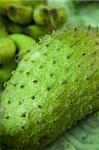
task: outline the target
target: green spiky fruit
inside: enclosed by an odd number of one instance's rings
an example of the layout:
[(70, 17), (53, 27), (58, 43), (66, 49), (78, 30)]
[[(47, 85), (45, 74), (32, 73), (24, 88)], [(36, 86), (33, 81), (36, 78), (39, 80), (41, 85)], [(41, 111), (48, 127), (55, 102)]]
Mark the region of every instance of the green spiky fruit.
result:
[(32, 8), (28, 6), (27, 7), (22, 5), (10, 5), (8, 9), (7, 14), (10, 20), (14, 22), (22, 25), (30, 23), (32, 19)]
[(50, 17), (49, 13), (50, 15), (49, 11), (48, 6), (44, 5), (40, 5), (36, 6), (36, 7), (33, 12), (33, 18), (36, 24), (41, 25), (45, 25), (49, 23), (50, 23)]
[(20, 62), (18, 66), (11, 79), (9, 80), (5, 89), (1, 96), (1, 109), (3, 113), (1, 120), (1, 124), (2, 130), (1, 134), (2, 144), (5, 144), (7, 148), (12, 149), (34, 149), (41, 148), (48, 144), (67, 129), (71, 128), (77, 121), (94, 111), (99, 109), (99, 101), (98, 96), (99, 92), (98, 88), (99, 84), (99, 60), (98, 62), (99, 53), (98, 49), (99, 47), (99, 43), (98, 39), (99, 33), (99, 29), (95, 28), (85, 27), (76, 27), (66, 27), (66, 29), (52, 34), (53, 35), (47, 35), (27, 53)]
[(14, 58), (16, 52), (16, 48), (15, 44), (10, 38), (6, 37), (2, 38), (0, 40), (0, 64), (1, 64), (5, 63), (9, 61), (13, 58)]

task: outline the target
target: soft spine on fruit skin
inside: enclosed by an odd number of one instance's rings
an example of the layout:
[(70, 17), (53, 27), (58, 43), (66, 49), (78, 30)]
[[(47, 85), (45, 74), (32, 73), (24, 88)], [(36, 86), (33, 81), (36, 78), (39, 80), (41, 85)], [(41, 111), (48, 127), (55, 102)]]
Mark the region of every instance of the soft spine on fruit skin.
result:
[(99, 50), (98, 52), (99, 44), (98, 40), (99, 32), (99, 28), (83, 27), (80, 26), (74, 27), (67, 26), (65, 30), (61, 30), (56, 32), (51, 35), (46, 35), (39, 43), (32, 47), (30, 52), (23, 57), (18, 66), (12, 77), (8, 82), (4, 91), (1, 96), (1, 109), (5, 112), (1, 119), (1, 124), (2, 130), (1, 134), (2, 144), (6, 145), (9, 150), (14, 148), (19, 149), (34, 149), (41, 148), (53, 141), (58, 135), (62, 134), (65, 130), (70, 128), (79, 120), (86, 117), (86, 115), (90, 114), (95, 111), (99, 109), (99, 101), (98, 97), (99, 93), (98, 89), (99, 83), (99, 63), (98, 59), (99, 55)]

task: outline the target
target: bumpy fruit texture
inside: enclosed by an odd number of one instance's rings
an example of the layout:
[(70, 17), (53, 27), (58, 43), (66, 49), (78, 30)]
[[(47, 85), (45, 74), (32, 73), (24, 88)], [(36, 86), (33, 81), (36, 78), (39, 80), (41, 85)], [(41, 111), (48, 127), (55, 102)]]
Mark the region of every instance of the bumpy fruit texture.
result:
[(56, 29), (62, 26), (63, 24), (64, 26), (64, 24), (67, 20), (67, 14), (64, 8), (54, 8), (50, 10), (50, 12), (51, 18), (50, 16), (51, 20), (51, 23), (54, 29), (55, 28)]
[(2, 64), (8, 62), (13, 58), (14, 58), (14, 56), (16, 52), (16, 48), (15, 44), (10, 38), (6, 37), (2, 38), (0, 40), (0, 64)]
[(7, 14), (10, 20), (14, 22), (22, 25), (30, 23), (32, 19), (32, 8), (28, 6), (27, 7), (22, 5), (10, 5), (8, 9)]
[(13, 59), (12, 61), (6, 64), (3, 64), (0, 68), (0, 83), (3, 83), (8, 80), (11, 76), (11, 72), (16, 68), (17, 64)]
[(72, 27), (66, 27), (66, 29), (56, 32), (51, 35), (47, 35), (27, 53), (20, 62), (17, 68), (12, 77), (8, 82), (4, 91), (1, 97), (1, 110), (3, 111), (3, 115), (1, 119), (1, 124), (2, 130), (1, 134), (2, 144), (6, 144), (9, 149), (14, 149), (14, 147), (17, 149), (34, 149), (41, 148), (48, 144), (67, 129), (69, 129), (79, 120), (89, 114), (99, 109), (99, 92), (98, 88), (99, 84), (99, 63), (98, 59), (99, 55), (99, 40), (98, 42), (99, 34), (99, 29), (87, 27), (74, 26)]
[(33, 12), (33, 18), (36, 24), (41, 25), (45, 25), (49, 23), (50, 23), (50, 16), (48, 6), (44, 5), (40, 5), (36, 6), (36, 7)]
[(33, 46), (35, 43), (36, 45), (36, 41), (32, 38), (28, 36), (23, 34), (15, 33), (16, 34), (11, 34), (9, 38), (11, 38), (11, 40), (13, 40), (16, 45), (16, 46), (18, 50), (19, 56), (22, 55), (23, 55), (28, 52), (26, 51), (29, 51), (29, 48)]

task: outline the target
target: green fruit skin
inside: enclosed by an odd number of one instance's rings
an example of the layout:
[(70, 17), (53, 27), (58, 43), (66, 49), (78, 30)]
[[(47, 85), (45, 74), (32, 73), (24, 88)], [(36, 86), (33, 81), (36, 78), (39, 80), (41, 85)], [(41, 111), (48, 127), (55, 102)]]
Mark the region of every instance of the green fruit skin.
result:
[(26, 55), (22, 59), (19, 64), (11, 79), (9, 80), (5, 89), (1, 96), (1, 108), (4, 114), (1, 119), (1, 125), (2, 129), (1, 134), (2, 144), (6, 144), (9, 149), (31, 149), (36, 150), (37, 148), (41, 148), (53, 141), (57, 136), (61, 134), (67, 129), (69, 129), (79, 120), (86, 117), (89, 114), (99, 109), (99, 92), (98, 88), (99, 84), (99, 63), (98, 59), (99, 55), (98, 46), (98, 41), (99, 29), (95, 28), (83, 27), (78, 26), (76, 27), (65, 26), (65, 30), (60, 30), (56, 32), (51, 35), (46, 35), (39, 43), (32, 47), (30, 52)]
[(10, 38), (6, 37), (2, 38), (0, 40), (0, 64), (2, 64), (8, 62), (13, 58), (14, 58), (16, 52), (16, 48), (15, 44)]
[(17, 64), (13, 59), (12, 61), (6, 64), (3, 64), (1, 69), (0, 67), (0, 83), (4, 83), (4, 82), (9, 80), (11, 76), (11, 72), (16, 68)]
[(36, 24), (41, 25), (45, 25), (49, 23), (50, 23), (50, 19), (49, 10), (48, 6), (44, 5), (40, 5), (36, 6), (36, 7), (33, 12), (33, 20), (34, 20)]
[(30, 36), (36, 40), (37, 41), (38, 41), (40, 37), (44, 36), (49, 30), (48, 27), (43, 26), (45, 27), (41, 26), (34, 25), (30, 25), (28, 26), (24, 29), (24, 33)]
[(27, 52), (31, 46), (32, 47), (35, 43), (36, 45), (36, 41), (32, 38), (26, 35), (18, 33), (14, 33), (16, 34), (11, 34), (9, 38), (11, 38), (12, 41), (13, 39), (13, 43), (14, 41), (16, 45), (18, 50), (19, 55), (23, 55), (23, 54), (27, 53)]
[(10, 5), (7, 11), (7, 14), (10, 20), (21, 25), (24, 25), (30, 23), (32, 19), (32, 8), (28, 6), (27, 7), (22, 5)]

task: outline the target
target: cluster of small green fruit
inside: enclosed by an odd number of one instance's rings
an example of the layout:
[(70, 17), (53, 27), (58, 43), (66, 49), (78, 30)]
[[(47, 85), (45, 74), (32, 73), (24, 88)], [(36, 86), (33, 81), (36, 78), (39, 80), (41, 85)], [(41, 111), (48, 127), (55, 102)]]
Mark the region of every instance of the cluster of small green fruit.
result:
[(16, 68), (17, 64), (16, 60), (15, 59), (16, 54), (18, 54), (18, 56), (22, 56), (26, 49), (27, 49), (34, 44), (39, 41), (39, 38), (43, 36), (47, 33), (49, 33), (59, 28), (65, 23), (67, 19), (67, 15), (64, 9), (65, 8), (53, 8), (49, 6), (47, 1), (43, 0), (43, 1), (36, 0), (36, 1), (31, 0), (27, 1), (23, 0), (2, 0), (4, 1), (0, 1), (0, 83), (3, 83), (9, 79), (11, 75), (12, 70)]

